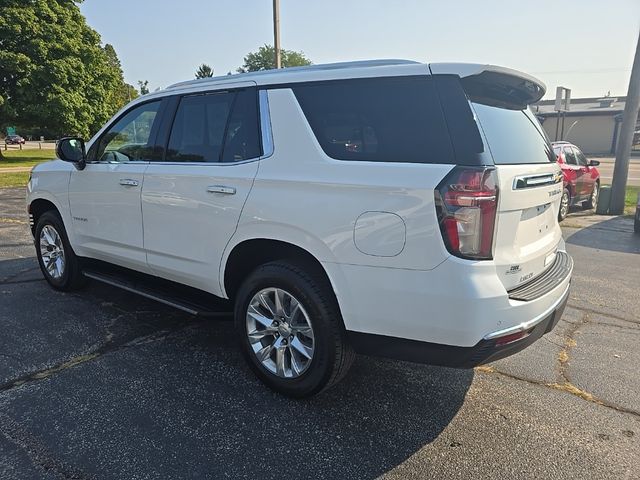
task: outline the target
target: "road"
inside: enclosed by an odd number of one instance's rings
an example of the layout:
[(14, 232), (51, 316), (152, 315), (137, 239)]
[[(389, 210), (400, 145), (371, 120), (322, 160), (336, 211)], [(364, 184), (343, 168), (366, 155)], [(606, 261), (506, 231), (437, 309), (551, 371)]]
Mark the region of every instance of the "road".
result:
[(50, 290), (38, 270), (24, 212), (23, 189), (0, 189), (0, 479), (17, 479), (288, 478), (489, 479), (640, 479), (640, 298), (640, 237), (632, 235), (628, 219), (570, 217), (563, 232), (576, 265), (569, 305), (556, 329), (520, 354), (474, 370), (454, 370), (359, 356), (345, 381), (311, 400), (293, 401), (274, 394), (260, 384), (245, 365), (231, 335), (231, 320), (201, 320), (130, 294), (94, 282), (81, 292), (66, 294)]
[[(611, 185), (615, 159), (610, 157), (593, 159), (600, 161), (598, 168), (600, 172), (603, 185)], [(634, 156), (631, 160), (629, 168), (627, 186), (640, 186), (640, 158)]]

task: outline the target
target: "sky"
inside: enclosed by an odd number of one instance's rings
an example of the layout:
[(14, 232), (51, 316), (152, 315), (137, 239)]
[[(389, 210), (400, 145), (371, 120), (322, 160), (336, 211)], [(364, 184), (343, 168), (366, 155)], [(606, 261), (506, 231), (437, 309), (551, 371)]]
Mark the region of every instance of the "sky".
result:
[[(640, 24), (640, 0), (384, 0), (280, 0), (282, 49), (302, 51), (315, 63), (384, 58), (402, 58), (426, 62), (451, 61), (495, 64), (518, 69), (538, 77), (548, 86), (545, 98), (553, 98), (558, 84), (572, 89), (572, 98), (602, 96), (610, 91), (613, 96), (626, 95)], [(213, 67), (216, 75), (224, 75), (242, 65), (244, 56), (262, 45), (273, 43), (272, 0), (84, 0), (80, 7), (88, 22), (101, 36), (103, 42), (114, 45), (122, 64), (126, 81), (136, 86), (138, 80), (148, 80), (151, 90), (193, 78), (198, 65), (206, 63)]]

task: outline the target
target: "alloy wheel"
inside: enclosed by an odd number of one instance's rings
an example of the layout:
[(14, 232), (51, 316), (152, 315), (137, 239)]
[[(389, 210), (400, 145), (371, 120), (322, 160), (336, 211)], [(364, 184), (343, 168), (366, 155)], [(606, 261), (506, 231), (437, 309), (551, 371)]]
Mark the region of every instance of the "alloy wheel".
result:
[(45, 225), (40, 232), (39, 245), (40, 252), (43, 264), (47, 273), (54, 279), (59, 280), (64, 274), (66, 262), (65, 259), (65, 254), (61, 236), (52, 225)]
[(592, 193), (591, 200), (591, 204), (592, 208), (596, 209), (599, 196), (599, 188), (598, 183), (595, 183), (594, 186)]
[(563, 219), (567, 216), (569, 207), (569, 198), (567, 193), (568, 192), (564, 191), (561, 199), (560, 212), (560, 217)]
[(248, 305), (246, 315), (246, 330), (249, 343), (257, 359), (265, 369), (281, 378), (296, 378), (302, 375), (310, 365), (314, 354), (314, 332), (308, 315), (301, 303), (290, 293), (280, 288), (270, 287), (258, 291), (252, 298)]

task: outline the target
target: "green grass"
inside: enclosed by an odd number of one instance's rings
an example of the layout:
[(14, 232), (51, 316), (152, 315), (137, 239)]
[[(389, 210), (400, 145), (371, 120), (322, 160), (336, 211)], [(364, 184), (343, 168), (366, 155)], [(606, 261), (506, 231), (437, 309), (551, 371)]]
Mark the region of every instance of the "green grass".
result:
[(25, 186), (28, 182), (29, 176), (29, 172), (15, 172), (13, 173), (0, 173), (0, 188), (11, 187), (16, 187)]
[(637, 202), (638, 194), (639, 192), (640, 194), (640, 187), (630, 186), (629, 185), (626, 189), (625, 196), (625, 205), (627, 206), (631, 206), (635, 207)]
[(2, 150), (3, 158), (0, 159), (0, 168), (5, 167), (31, 167), (38, 164), (55, 158), (55, 149), (25, 149), (21, 150), (15, 149), (9, 149), (7, 150)]

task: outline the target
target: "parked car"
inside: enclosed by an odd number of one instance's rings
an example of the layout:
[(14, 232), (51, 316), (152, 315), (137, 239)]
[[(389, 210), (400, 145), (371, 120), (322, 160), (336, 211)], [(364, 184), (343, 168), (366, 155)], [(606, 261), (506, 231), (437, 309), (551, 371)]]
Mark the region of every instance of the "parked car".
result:
[(510, 355), (533, 343), (556, 326), (567, 300), (573, 264), (565, 249), (557, 218), (562, 190), (562, 177), (553, 150), (527, 105), (544, 96), (544, 85), (527, 74), (500, 67), (466, 64), (423, 64), (407, 61), (368, 61), (277, 70), (183, 82), (132, 101), (86, 144), (80, 138), (64, 138), (57, 145), (58, 160), (36, 166), (29, 181), (27, 201), (39, 264), (48, 283), (62, 292), (79, 288), (89, 278), (137, 292), (194, 314), (210, 314), (233, 304), (235, 334), (248, 363), (261, 380), (276, 391), (295, 397), (312, 396), (343, 378), (356, 352), (431, 364), (467, 368)]
[(8, 135), (5, 139), (5, 143), (8, 144), (25, 144), (25, 139), (22, 137), (18, 135)]
[(595, 160), (588, 160), (578, 147), (568, 142), (552, 142), (554, 152), (563, 174), (563, 190), (558, 217), (559, 221), (565, 220), (571, 206), (580, 205), (585, 209), (595, 209), (599, 198), (600, 176), (597, 166), (601, 163)]

